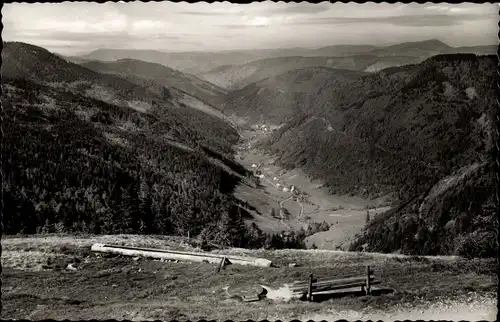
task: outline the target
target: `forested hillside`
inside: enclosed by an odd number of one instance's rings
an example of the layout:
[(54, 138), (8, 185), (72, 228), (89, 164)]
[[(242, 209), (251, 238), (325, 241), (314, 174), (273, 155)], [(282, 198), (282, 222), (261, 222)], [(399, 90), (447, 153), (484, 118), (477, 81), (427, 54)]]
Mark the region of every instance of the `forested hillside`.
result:
[[(110, 104), (71, 92), (27, 81), (4, 78), (5, 116), (4, 167), (5, 175), (4, 204), (4, 224), (6, 233), (49, 231), (82, 231), (96, 233), (140, 232), (149, 233), (176, 234), (197, 236), (206, 226), (214, 228), (226, 221), (226, 225), (237, 223), (239, 219), (229, 217), (237, 214), (230, 192), (238, 179), (210, 162), (207, 157), (196, 149), (198, 145), (206, 145), (227, 153), (238, 136), (229, 126), (217, 128), (215, 120), (211, 127), (193, 126), (202, 113), (163, 113), (159, 116), (139, 112), (129, 108)], [(231, 233), (219, 227), (219, 234)]]
[(498, 251), (497, 238), (497, 232), (498, 222), (496, 216), (497, 206), (493, 195), (496, 185), (492, 162), (485, 162), (480, 164), (476, 163), (440, 180), (430, 191), (412, 198), (401, 206), (378, 217), (368, 224), (365, 230), (351, 246), (351, 250), (362, 251), (392, 252), (397, 251), (404, 253), (423, 255), (458, 254), (467, 257), (495, 257)]
[[(21, 43), (8, 43), (2, 63), (4, 115), (4, 225), (6, 234), (48, 232), (131, 233), (154, 233), (197, 237), (204, 242), (235, 246), (272, 247), (280, 240), (282, 247), (295, 243), (263, 234), (254, 226), (246, 227), (243, 222), (244, 211), (237, 206), (240, 202), (231, 195), (235, 184), (248, 173), (233, 161), (233, 146), (239, 138), (238, 133), (228, 124), (217, 118), (178, 103), (173, 95), (155, 96), (155, 91), (166, 88), (156, 85), (154, 91), (128, 82), (118, 77), (96, 73), (77, 65), (67, 63), (41, 48)], [(91, 78), (96, 83), (105, 84), (107, 96), (101, 92), (92, 93), (70, 85), (79, 80), (87, 80)], [(130, 91), (118, 92), (123, 86), (130, 86)], [(139, 103), (129, 104), (131, 99), (139, 101), (143, 108), (138, 108)], [(46, 63), (58, 64), (49, 68)], [(107, 100), (96, 99), (100, 95)]]
[[(236, 180), (207, 161), (203, 155), (192, 150), (171, 145), (162, 138), (172, 132), (176, 134), (183, 130), (175, 124), (171, 124), (133, 110), (101, 102), (79, 95), (25, 81), (6, 79), (4, 83), (4, 95), (9, 99), (5, 104), (4, 144), (5, 176), (4, 201), (4, 225), (6, 233), (33, 233), (41, 231), (81, 231), (95, 233), (137, 232), (171, 234), (186, 234), (188, 230), (194, 235), (199, 234), (204, 226), (221, 224), (222, 219), (229, 220), (230, 192)], [(27, 91), (43, 93), (38, 96), (28, 96)], [(191, 139), (196, 142), (196, 134)]]
[(193, 75), (181, 72), (159, 64), (152, 63), (131, 59), (122, 59), (115, 62), (103, 62), (95, 61), (81, 63), (82, 66), (100, 73), (106, 73), (119, 75), (127, 78), (136, 84), (137, 80), (143, 79), (150, 80), (167, 87), (171, 88), (175, 88), (201, 100), (212, 105), (217, 106), (220, 101), (220, 97), (227, 93), (221, 88), (199, 78)]
[[(388, 69), (372, 75), (364, 76), (344, 86), (332, 86), (320, 89), (303, 110), (303, 114), (294, 118), (261, 145), (278, 156), (278, 162), (289, 168), (301, 167), (315, 178), (322, 179), (332, 192), (338, 194), (348, 193), (374, 197), (392, 193), (398, 202), (408, 202), (410, 209), (419, 208), (420, 203), (410, 200), (424, 200), (433, 186), (446, 177), (456, 175), (460, 171), (472, 171), (461, 185), (446, 187), (445, 199), (430, 199), (428, 207), (423, 207), (420, 212), (407, 213), (407, 206), (373, 223), (357, 247), (366, 242), (369, 250), (419, 252), (424, 249), (426, 253), (457, 252), (458, 248), (439, 248), (446, 235), (441, 233), (448, 221), (455, 220), (465, 212), (469, 218), (479, 218), (481, 207), (486, 207), (493, 192), (493, 182), (488, 178), (492, 144), (490, 121), (495, 107), (495, 76), (496, 56), (443, 55), (433, 57), (420, 64)], [(410, 243), (400, 249), (400, 240), (421, 226), (413, 222), (422, 217), (431, 233), (422, 239), (434, 238), (426, 248), (420, 247), (418, 243)], [(387, 228), (395, 216), (402, 216), (396, 229)], [(455, 241), (463, 231), (459, 229), (450, 239)], [(475, 164), (479, 164), (481, 170), (469, 170)], [(469, 203), (457, 201), (467, 196)]]
[(286, 57), (279, 57), (256, 60), (242, 65), (237, 65), (222, 67), (198, 75), (208, 81), (221, 87), (236, 90), (244, 88), (246, 86), (258, 81), (294, 70), (315, 67), (325, 67), (358, 71), (362, 71), (377, 63), (382, 62), (391, 66), (396, 66), (422, 61), (417, 57), (401, 57), (397, 56), (389, 57), (378, 57), (374, 55), (355, 55), (343, 57), (304, 57), (300, 56)]
[(249, 85), (240, 90), (233, 91), (226, 95), (225, 101), (222, 106), (225, 113), (230, 114), (235, 114), (246, 119), (252, 123), (261, 122), (279, 124), (290, 120), (303, 111), (308, 106), (308, 102), (323, 88), (331, 86), (340, 86), (355, 80), (366, 73), (363, 72), (329, 68), (327, 67), (309, 67), (311, 68), (296, 69)]
[(100, 74), (76, 64), (69, 63), (60, 57), (53, 54), (41, 47), (19, 42), (3, 42), (2, 57), (4, 61), (2, 65), (2, 75), (6, 77), (29, 79), (53, 86), (57, 86), (89, 95), (95, 96), (105, 100), (123, 104), (134, 101), (140, 101), (149, 104), (154, 100), (167, 102), (170, 95), (168, 89), (164, 89), (164, 92), (159, 93), (137, 85), (122, 78), (111, 75)]

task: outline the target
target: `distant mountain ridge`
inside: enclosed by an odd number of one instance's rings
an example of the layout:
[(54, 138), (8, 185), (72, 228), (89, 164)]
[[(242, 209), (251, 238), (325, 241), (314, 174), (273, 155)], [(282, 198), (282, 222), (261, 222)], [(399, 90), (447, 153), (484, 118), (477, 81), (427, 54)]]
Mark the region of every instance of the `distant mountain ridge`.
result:
[(81, 63), (81, 65), (96, 72), (114, 74), (122, 76), (130, 79), (141, 78), (150, 80), (162, 85), (178, 89), (188, 94), (212, 105), (218, 105), (221, 96), (226, 95), (226, 90), (201, 79), (193, 75), (181, 72), (159, 64), (140, 61), (132, 59), (119, 59), (118, 61), (112, 62), (106, 62), (94, 61)]
[(409, 56), (424, 59), (436, 54), (467, 52), (478, 54), (496, 54), (497, 45), (485, 46), (453, 47), (435, 39), (422, 41), (402, 43), (397, 45), (386, 46), (358, 45), (333, 45), (314, 49), (304, 48), (285, 48), (273, 49), (239, 50), (215, 52), (164, 52), (152, 50), (105, 49), (101, 48), (83, 56), (68, 58), (76, 61), (87, 60), (114, 61), (124, 58), (134, 59), (161, 64), (178, 70), (199, 76), (224, 65), (242, 65), (262, 59), (297, 56), (308, 57), (320, 56), (339, 57), (358, 55), (393, 56)]
[(109, 62), (121, 59), (134, 59), (159, 64), (188, 73), (197, 74), (198, 72), (205, 71), (227, 64), (241, 64), (256, 59), (254, 55), (243, 53), (217, 53), (201, 52), (169, 53), (153, 50), (100, 49), (98, 49), (86, 55), (80, 56), (79, 59), (105, 61)]
[(268, 58), (255, 61), (242, 65), (222, 67), (216, 68), (214, 71), (198, 74), (204, 79), (219, 86), (233, 90), (240, 89), (250, 84), (266, 78), (297, 69), (312, 67), (326, 67), (340, 69), (347, 69), (355, 71), (373, 71), (385, 67), (397, 66), (414, 63), (418, 63), (422, 60), (417, 57), (402, 56), (380, 57), (373, 55), (361, 54), (357, 55), (338, 57), (305, 57), (301, 56), (285, 57)]

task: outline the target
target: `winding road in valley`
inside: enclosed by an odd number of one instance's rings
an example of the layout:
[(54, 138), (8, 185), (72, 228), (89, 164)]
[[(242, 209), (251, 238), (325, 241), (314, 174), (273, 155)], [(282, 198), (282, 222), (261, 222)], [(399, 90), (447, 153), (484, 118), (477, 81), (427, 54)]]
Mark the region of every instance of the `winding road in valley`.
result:
[[(314, 222), (326, 222), (332, 226), (329, 231), (318, 233), (307, 238), (306, 245), (310, 246), (314, 243), (319, 249), (346, 249), (354, 236), (362, 230), (365, 224), (367, 208), (372, 218), (378, 213), (385, 211), (390, 208), (382, 206), (387, 202), (382, 198), (377, 200), (368, 200), (357, 197), (332, 195), (323, 187), (322, 182), (312, 180), (301, 169), (285, 170), (276, 165), (273, 157), (256, 148), (256, 143), (264, 139), (281, 126), (265, 124), (251, 126), (242, 119), (225, 113), (190, 97), (185, 96), (185, 101), (195, 108), (220, 118), (230, 123), (239, 133), (242, 139), (236, 149), (235, 160), (248, 169), (254, 171), (258, 170), (264, 176), (260, 178), (260, 187), (252, 187), (245, 179), (235, 190), (235, 197), (253, 206), (257, 211), (250, 210), (251, 217), (250, 222), (254, 222), (265, 232), (275, 232), (285, 230), (299, 230)], [(276, 210), (284, 207), (291, 214), (290, 218), (284, 218), (280, 215), (277, 219), (271, 215), (272, 209)], [(291, 186), (295, 186), (296, 192), (289, 191)], [(289, 202), (294, 196), (298, 198), (293, 202)], [(283, 187), (288, 187), (288, 191), (283, 191)]]
[[(356, 233), (360, 232), (365, 224), (367, 208), (372, 215), (385, 211), (389, 207), (381, 207), (385, 200), (368, 200), (357, 197), (330, 195), (320, 182), (311, 180), (304, 172), (299, 169), (287, 171), (276, 165), (273, 157), (255, 147), (256, 143), (270, 135), (273, 130), (280, 127), (266, 125), (267, 130), (260, 125), (252, 128), (239, 129), (243, 139), (237, 149), (236, 160), (248, 169), (259, 173), (261, 188), (253, 189), (247, 186), (241, 185), (235, 191), (236, 197), (247, 202), (257, 208), (260, 214), (253, 213), (254, 221), (263, 231), (297, 230), (307, 227), (308, 223), (325, 221), (331, 225), (330, 231), (318, 233), (309, 237), (306, 242), (309, 246), (314, 243), (318, 248), (331, 249), (346, 248)], [(286, 208), (291, 215), (290, 218), (284, 218), (280, 211), (280, 218), (274, 218), (270, 215), (272, 208)], [(283, 191), (283, 187), (290, 189), (291, 185), (295, 187), (297, 194), (288, 190)], [(238, 123), (233, 120), (233, 124)]]

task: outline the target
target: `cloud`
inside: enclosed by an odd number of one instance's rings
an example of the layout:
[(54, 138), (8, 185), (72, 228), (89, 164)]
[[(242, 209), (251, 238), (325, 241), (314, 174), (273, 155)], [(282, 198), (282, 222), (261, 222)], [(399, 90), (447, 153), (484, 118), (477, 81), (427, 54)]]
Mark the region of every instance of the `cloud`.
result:
[(2, 33), (5, 40), (23, 41), (42, 46), (50, 50), (65, 48), (64, 51), (84, 50), (91, 51), (101, 47), (179, 51), (200, 50), (230, 50), (247, 48), (296, 47), (307, 46), (316, 47), (342, 43), (365, 43), (382, 44), (386, 42), (415, 41), (436, 38), (455, 46), (495, 43), (497, 39), (498, 5), (488, 4), (441, 4), (335, 3), (324, 2), (319, 4), (262, 1), (243, 5), (226, 2), (211, 3), (161, 2), (146, 2), (137, 1), (124, 3), (107, 2), (102, 4), (87, 2), (42, 3), (33, 4), (19, 3), (5, 4), (2, 10), (4, 27)]
[(229, 24), (227, 25), (219, 25), (219, 27), (230, 29), (238, 30), (239, 29), (244, 29), (261, 28), (266, 28), (269, 26), (267, 25), (256, 25), (238, 24)]
[(265, 16), (269, 17), (277, 15), (304, 15), (321, 13), (331, 10), (331, 4), (297, 4), (293, 3), (287, 4), (279, 3), (275, 3), (271, 6), (267, 3), (263, 3), (253, 3), (254, 7), (246, 7), (240, 8), (240, 7), (200, 11), (178, 11), (179, 14), (191, 16), (229, 16), (248, 15)]
[(302, 25), (306, 24), (327, 24), (335, 25), (348, 24), (376, 23), (378, 24), (390, 24), (396, 26), (428, 27), (451, 26), (459, 25), (467, 21), (481, 20), (485, 20), (485, 15), (457, 15), (435, 14), (433, 15), (412, 15), (398, 16), (376, 17), (365, 18), (349, 17), (331, 17), (312, 19), (300, 20), (289, 22), (292, 24)]
[(300, 15), (315, 14), (325, 12), (331, 10), (332, 8), (331, 4), (303, 4), (305, 3), (299, 4), (294, 4), (290, 3), (283, 7), (274, 8), (265, 12), (269, 14), (302, 14)]
[(206, 12), (198, 11), (182, 11), (178, 13), (183, 15), (202, 16), (230, 16), (239, 13), (243, 13), (243, 11), (233, 12), (213, 11), (204, 11)]

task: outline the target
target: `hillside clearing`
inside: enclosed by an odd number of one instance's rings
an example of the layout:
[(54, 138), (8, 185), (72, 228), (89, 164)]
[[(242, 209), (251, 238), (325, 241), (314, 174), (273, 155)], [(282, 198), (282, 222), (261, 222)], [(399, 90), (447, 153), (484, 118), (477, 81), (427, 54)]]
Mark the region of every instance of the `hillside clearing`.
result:
[[(428, 318), (443, 317), (442, 312), (448, 306), (452, 308), (461, 305), (462, 310), (474, 308), (483, 319), (493, 320), (496, 313), (494, 307), (494, 294), (497, 284), (495, 260), (466, 260), (455, 257), (419, 257), (318, 250), (280, 250), (274, 251), (234, 249), (220, 250), (216, 253), (245, 254), (270, 259), (278, 268), (260, 268), (231, 265), (215, 275), (215, 266), (204, 263), (176, 263), (126, 257), (97, 255), (90, 252), (90, 247), (94, 242), (134, 246), (192, 250), (181, 238), (130, 235), (102, 236), (54, 236), (6, 237), (2, 242), (4, 249), (2, 260), (4, 271), (3, 317), (33, 319), (88, 319), (92, 318), (144, 320), (157, 319), (255, 319), (318, 319), (338, 317), (353, 319), (390, 318), (388, 311), (396, 318), (407, 317), (408, 312), (426, 312)], [(381, 288), (395, 290), (391, 293), (371, 297), (351, 296), (326, 299), (321, 302), (307, 303), (294, 298), (289, 301), (265, 298), (257, 302), (245, 303), (236, 298), (230, 298), (225, 289), (231, 285), (243, 283), (253, 283), (264, 286), (272, 291), (296, 280), (305, 280), (310, 272), (318, 276), (332, 276), (363, 272), (365, 265), (370, 265), (382, 281)], [(50, 257), (52, 262), (76, 262), (77, 271), (43, 269)], [(432, 308), (431, 303), (442, 303), (442, 308)], [(299, 265), (292, 268), (287, 265), (292, 262)]]

